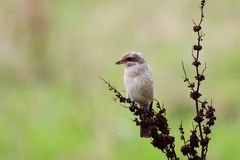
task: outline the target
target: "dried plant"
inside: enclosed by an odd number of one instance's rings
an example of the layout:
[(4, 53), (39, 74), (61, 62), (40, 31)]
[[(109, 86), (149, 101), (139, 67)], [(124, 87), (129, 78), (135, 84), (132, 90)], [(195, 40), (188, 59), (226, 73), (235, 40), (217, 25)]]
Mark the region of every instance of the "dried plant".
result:
[[(151, 134), (149, 138), (151, 138), (151, 144), (155, 147), (159, 149), (166, 154), (167, 157), (172, 160), (176, 160), (178, 159), (175, 151), (175, 144), (174, 146), (175, 139), (174, 137), (170, 135), (170, 131), (167, 120), (166, 115), (166, 110), (163, 105), (161, 106), (159, 102), (155, 99), (154, 98), (154, 103), (152, 103), (150, 109), (148, 113), (144, 112), (144, 109), (139, 108), (135, 102), (130, 100), (130, 99), (125, 97), (114, 87), (108, 82), (102, 78), (100, 77), (103, 81), (107, 84), (109, 91), (113, 91), (115, 93), (116, 99), (119, 103), (125, 104), (129, 105), (127, 107), (123, 106), (129, 109), (133, 114), (135, 117), (134, 121), (137, 126), (142, 126), (140, 127), (148, 128)], [(155, 104), (156, 108), (153, 108), (153, 104)]]
[[(191, 132), (189, 139), (185, 139), (185, 134), (182, 123), (179, 128), (183, 145), (181, 149), (182, 154), (188, 158), (188, 160), (205, 160), (207, 155), (208, 146), (210, 139), (209, 135), (211, 132), (211, 127), (215, 124), (216, 118), (215, 114), (215, 110), (212, 104), (212, 100), (210, 104), (205, 100), (201, 100), (200, 86), (205, 79), (204, 73), (207, 67), (206, 64), (202, 70), (200, 69), (201, 65), (200, 58), (200, 53), (202, 49), (201, 43), (203, 39), (204, 35), (202, 31), (202, 24), (204, 17), (204, 12), (205, 0), (201, 0), (200, 10), (201, 14), (199, 22), (197, 23), (194, 21), (193, 31), (197, 34), (197, 42), (192, 49), (193, 65), (195, 69), (195, 74), (194, 81), (192, 81), (188, 78), (185, 67), (183, 61), (182, 64), (184, 75), (184, 82), (188, 83), (188, 87), (190, 90), (190, 97), (194, 102), (196, 111), (196, 115), (194, 116), (193, 120), (195, 124)], [(139, 108), (136, 103), (128, 98), (124, 97), (119, 91), (103, 78), (99, 77), (102, 80), (107, 84), (109, 91), (113, 91), (115, 95), (115, 100), (121, 104), (131, 112), (132, 112), (135, 117), (134, 121), (136, 125), (146, 128), (150, 131), (151, 144), (165, 153), (167, 159), (174, 160), (180, 160), (175, 151), (175, 137), (170, 135), (170, 129), (168, 125), (168, 121), (166, 115), (166, 110), (164, 106), (159, 103), (155, 98), (151, 105), (150, 110), (147, 114), (143, 109)]]
[[(196, 74), (195, 77), (195, 81), (190, 81), (187, 75), (183, 61), (182, 64), (184, 75), (184, 82), (188, 82), (188, 87), (190, 90), (190, 95), (191, 99), (195, 102), (196, 116), (194, 117), (194, 121), (197, 125), (191, 130), (191, 135), (188, 141), (185, 140), (182, 124), (180, 125), (179, 129), (181, 133), (181, 139), (183, 140), (184, 144), (181, 149), (181, 152), (189, 158), (187, 159), (201, 160), (205, 160), (207, 155), (209, 140), (210, 140), (209, 135), (211, 132), (211, 126), (215, 125), (216, 118), (215, 114), (215, 110), (211, 101), (210, 105), (206, 100), (199, 100), (202, 95), (200, 92), (200, 86), (205, 79), (204, 73), (207, 67), (205, 62), (204, 68), (200, 71), (201, 62), (200, 61), (200, 54), (202, 50), (202, 46), (201, 43), (203, 40), (204, 35), (202, 31), (202, 23), (204, 18), (204, 14), (205, 0), (201, 1), (200, 9), (201, 13), (199, 22), (197, 23), (193, 20), (194, 25), (193, 30), (197, 35), (197, 43), (193, 45), (192, 52), (193, 61), (192, 64), (194, 66)], [(198, 153), (197, 150), (200, 146), (200, 153)]]

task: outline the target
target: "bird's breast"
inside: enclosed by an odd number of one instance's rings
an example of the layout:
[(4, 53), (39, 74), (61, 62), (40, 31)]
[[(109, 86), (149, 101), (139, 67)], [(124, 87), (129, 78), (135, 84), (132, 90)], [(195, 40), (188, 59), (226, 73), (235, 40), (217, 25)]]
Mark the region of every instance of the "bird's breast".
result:
[(130, 99), (140, 103), (146, 103), (151, 100), (152, 100), (153, 96), (153, 90), (152, 83), (149, 83), (149, 80), (144, 76), (130, 76), (126, 75), (125, 77), (124, 75), (124, 83), (127, 95)]
[(139, 77), (135, 76), (137, 77), (133, 77), (125, 76), (124, 79), (124, 83), (127, 95), (132, 99), (134, 100), (138, 99), (139, 95), (139, 91), (141, 90), (141, 83)]

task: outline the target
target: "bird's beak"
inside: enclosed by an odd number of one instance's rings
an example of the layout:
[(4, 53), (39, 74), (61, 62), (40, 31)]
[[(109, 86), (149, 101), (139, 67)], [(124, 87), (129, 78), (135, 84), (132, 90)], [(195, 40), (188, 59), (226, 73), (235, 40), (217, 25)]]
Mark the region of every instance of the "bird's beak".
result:
[(122, 60), (117, 61), (115, 64), (119, 65), (124, 63), (125, 62), (121, 59)]

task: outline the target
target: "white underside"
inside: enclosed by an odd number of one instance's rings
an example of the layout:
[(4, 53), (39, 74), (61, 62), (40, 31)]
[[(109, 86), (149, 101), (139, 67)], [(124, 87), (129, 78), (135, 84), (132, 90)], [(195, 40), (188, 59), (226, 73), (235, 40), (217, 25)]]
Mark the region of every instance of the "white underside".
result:
[(140, 64), (142, 65), (137, 65), (125, 68), (124, 81), (124, 83), (126, 91), (127, 96), (132, 100), (137, 102), (141, 107), (148, 107), (148, 106), (151, 102), (153, 98), (154, 91), (153, 90), (153, 85), (151, 69), (145, 64)]

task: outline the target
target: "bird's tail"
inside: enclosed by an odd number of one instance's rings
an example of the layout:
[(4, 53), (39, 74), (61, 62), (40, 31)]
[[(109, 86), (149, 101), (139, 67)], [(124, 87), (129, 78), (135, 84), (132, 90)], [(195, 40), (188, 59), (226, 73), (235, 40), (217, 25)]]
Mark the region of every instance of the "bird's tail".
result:
[(148, 113), (149, 111), (152, 107), (152, 101), (150, 104), (144, 107), (139, 106), (141, 107), (140, 108), (144, 109), (144, 113), (141, 115), (140, 116), (141, 123), (140, 126), (140, 137), (149, 138), (151, 135), (151, 125), (148, 117)]
[(140, 126), (140, 137), (147, 138), (149, 138), (151, 136), (151, 132), (149, 128), (149, 127), (144, 126)]

